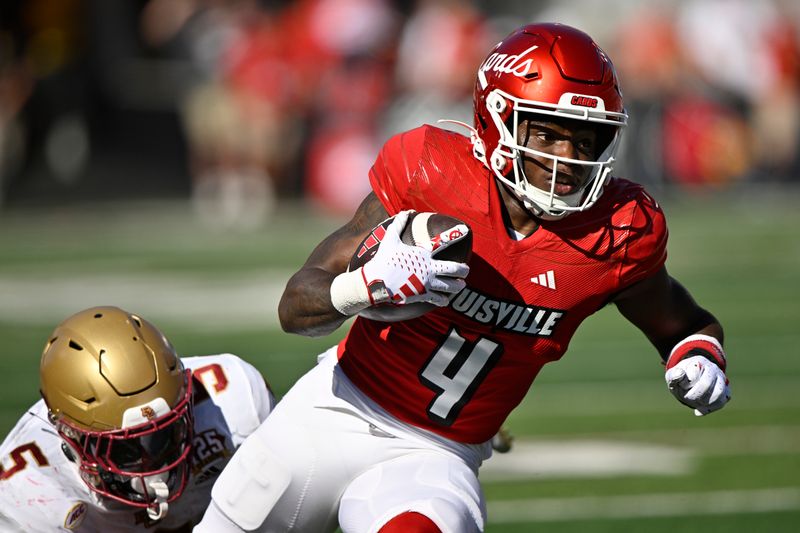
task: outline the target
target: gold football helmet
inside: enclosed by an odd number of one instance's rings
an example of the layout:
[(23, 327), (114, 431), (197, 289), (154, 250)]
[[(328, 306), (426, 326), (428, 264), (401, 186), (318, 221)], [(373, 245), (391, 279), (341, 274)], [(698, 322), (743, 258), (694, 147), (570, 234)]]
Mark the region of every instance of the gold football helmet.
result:
[(193, 428), (191, 373), (185, 370), (172, 345), (156, 327), (136, 315), (115, 307), (95, 307), (80, 312), (68, 318), (56, 327), (43, 351), (40, 367), (41, 394), (48, 407), (50, 417), (63, 440), (65, 453), (78, 464), (83, 481), (95, 492), (126, 504), (147, 509), (152, 519), (164, 517), (168, 503), (179, 497), (187, 483)]

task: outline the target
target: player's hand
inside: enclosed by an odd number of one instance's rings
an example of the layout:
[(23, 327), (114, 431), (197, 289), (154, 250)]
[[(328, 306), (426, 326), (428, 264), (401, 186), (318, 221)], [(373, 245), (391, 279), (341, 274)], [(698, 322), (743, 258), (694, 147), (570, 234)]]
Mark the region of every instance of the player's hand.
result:
[(722, 408), (729, 400), (731, 396), (728, 381), (725, 373), (727, 362), (723, 347), (717, 338), (702, 334), (695, 334), (687, 337), (675, 345), (667, 359), (665, 379), (671, 393), (682, 403), (694, 409), (697, 416), (701, 416)]
[(389, 304), (402, 305), (420, 302), (430, 303), (440, 307), (448, 305), (450, 298), (464, 288), (469, 269), (466, 263), (433, 259), (431, 250), (406, 244), (400, 238), (412, 211), (402, 211), (395, 216), (393, 221), (387, 228), (375, 254), (366, 264), (354, 271), (341, 274), (334, 279), (331, 288), (331, 303), (341, 313), (349, 317), (372, 305)]
[(679, 361), (666, 371), (665, 378), (670, 392), (683, 404), (693, 408), (696, 416), (701, 416), (722, 408), (729, 400), (731, 396), (728, 381), (722, 369), (706, 357), (699, 355), (695, 355)]
[(504, 425), (494, 436), (491, 440), (491, 445), (494, 451), (501, 453), (508, 453), (512, 449), (514, 437)]
[(469, 267), (464, 263), (432, 259), (432, 252), (422, 247), (405, 244), (401, 239), (401, 235), (407, 223), (410, 211), (403, 211), (397, 215), (387, 229), (374, 257), (362, 267), (363, 280), (370, 294), (370, 300), (372, 304), (390, 303), (399, 305), (420, 302), (431, 303), (438, 306), (447, 306), (450, 295), (457, 293), (465, 287), (464, 279), (469, 272)]

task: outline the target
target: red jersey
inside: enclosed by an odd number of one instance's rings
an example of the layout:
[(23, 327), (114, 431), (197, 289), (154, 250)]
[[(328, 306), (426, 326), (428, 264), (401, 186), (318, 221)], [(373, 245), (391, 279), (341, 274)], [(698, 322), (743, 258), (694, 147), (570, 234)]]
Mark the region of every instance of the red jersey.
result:
[(561, 358), (580, 322), (610, 301), (617, 292), (655, 273), (665, 262), (667, 231), (662, 210), (640, 185), (619, 178), (612, 179), (594, 207), (556, 222), (544, 222), (531, 236), (517, 241), (510, 236), (504, 224), (496, 181), (485, 167), (473, 157), (470, 142), (466, 137), (428, 125), (393, 137), (384, 146), (369, 174), (373, 190), (391, 215), (406, 209), (438, 212), (457, 217), (469, 225), (473, 233), (473, 252), (465, 288), (446, 306), (409, 321), (386, 323), (357, 318), (339, 348), (341, 367), (354, 384), (390, 413), (406, 422), (460, 442), (479, 443), (492, 438), (513, 408), (520, 403), (543, 364)]

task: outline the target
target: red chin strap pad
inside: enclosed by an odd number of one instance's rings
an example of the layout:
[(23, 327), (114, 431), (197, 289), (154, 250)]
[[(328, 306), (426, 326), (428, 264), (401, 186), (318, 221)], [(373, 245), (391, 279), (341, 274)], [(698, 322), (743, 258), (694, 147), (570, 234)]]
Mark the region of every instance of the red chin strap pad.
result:
[(416, 512), (405, 512), (392, 518), (380, 529), (378, 533), (443, 533), (434, 522), (426, 516)]

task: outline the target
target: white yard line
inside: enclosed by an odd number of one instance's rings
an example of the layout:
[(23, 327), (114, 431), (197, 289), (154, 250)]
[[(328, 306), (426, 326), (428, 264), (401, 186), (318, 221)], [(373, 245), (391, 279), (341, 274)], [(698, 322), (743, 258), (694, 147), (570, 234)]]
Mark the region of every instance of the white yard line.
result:
[(489, 524), (509, 523), (569, 521), (587, 519), (615, 519), (753, 513), (800, 510), (800, 487), (747, 490), (671, 493), (618, 496), (560, 498), (536, 498), (496, 501), (488, 502)]
[(694, 467), (694, 454), (691, 449), (620, 441), (594, 440), (529, 441), (515, 442), (512, 451), (506, 454), (496, 454), (481, 467), (480, 476), (483, 481), (582, 477), (587, 478), (617, 477), (624, 475), (687, 475)]
[(207, 328), (253, 327), (278, 328), (277, 307), (279, 299), (290, 273), (282, 271), (268, 272), (232, 278), (158, 274), (85, 275), (44, 279), (36, 277), (0, 277), (0, 320), (20, 324), (48, 324), (55, 323), (84, 308), (99, 305), (114, 305), (136, 312), (160, 325), (166, 323)]

